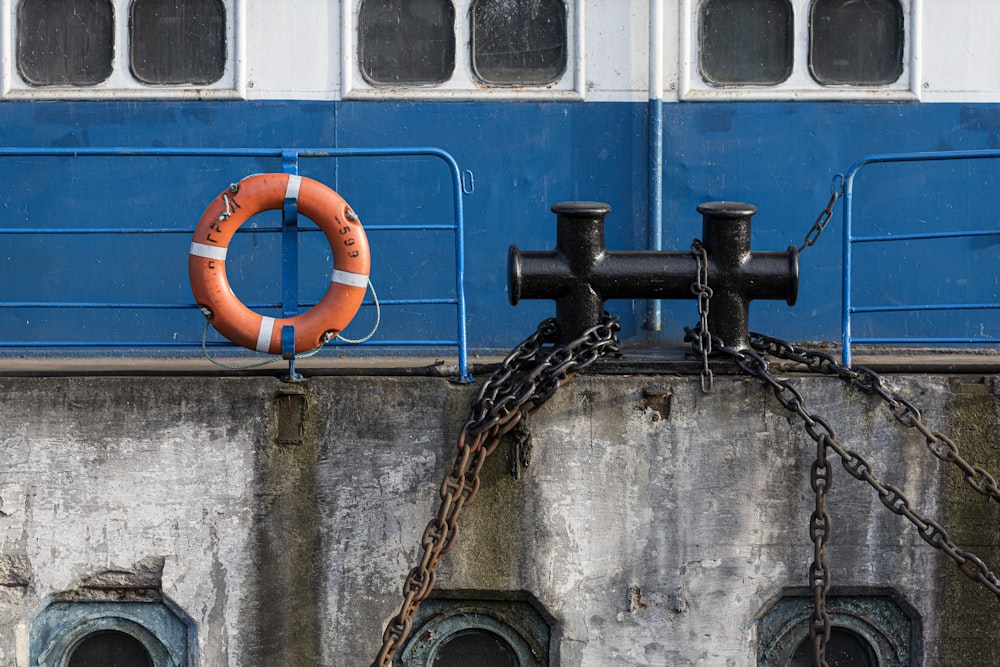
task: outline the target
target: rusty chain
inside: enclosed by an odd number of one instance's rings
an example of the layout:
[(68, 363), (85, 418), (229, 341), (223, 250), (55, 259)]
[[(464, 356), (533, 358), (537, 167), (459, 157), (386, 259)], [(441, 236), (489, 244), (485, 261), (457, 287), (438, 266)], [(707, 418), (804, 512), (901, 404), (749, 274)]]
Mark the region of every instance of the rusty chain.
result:
[[(1000, 581), (979, 557), (958, 547), (938, 522), (921, 516), (898, 487), (882, 482), (864, 457), (844, 445), (826, 420), (808, 411), (803, 395), (787, 380), (779, 380), (769, 371), (769, 356), (800, 364), (812, 372), (839, 377), (851, 386), (885, 401), (895, 419), (903, 426), (917, 430), (925, 438), (929, 451), (942, 461), (953, 463), (961, 470), (968, 485), (977, 492), (1000, 502), (1000, 490), (995, 479), (981, 467), (970, 464), (960, 455), (955, 441), (925, 425), (917, 408), (900, 395), (887, 389), (878, 375), (867, 368), (843, 366), (827, 353), (799, 349), (780, 339), (751, 332), (751, 349), (739, 350), (725, 346), (722, 340), (709, 334), (707, 326), (707, 310), (711, 292), (707, 285), (707, 264), (697, 239), (691, 247), (698, 260), (698, 277), (691, 290), (699, 297), (700, 326), (686, 330), (686, 339), (707, 367), (707, 356), (714, 351), (731, 358), (740, 370), (769, 386), (781, 406), (801, 417), (806, 433), (816, 442), (816, 457), (811, 469), (810, 483), (816, 497), (808, 531), (815, 548), (808, 575), (814, 596), (814, 612), (810, 627), (816, 666), (827, 667), (825, 652), (832, 627), (825, 603), (831, 577), (824, 553), (832, 522), (826, 508), (826, 497), (832, 481), (827, 453), (832, 449), (850, 475), (874, 488), (885, 508), (913, 523), (923, 541), (951, 557), (961, 572), (1000, 598)], [(372, 667), (388, 667), (411, 631), (414, 613), (433, 588), (437, 565), (456, 541), (459, 512), (474, 499), (480, 484), (479, 475), (486, 458), (494, 451), (502, 437), (545, 403), (563, 383), (604, 355), (618, 353), (618, 320), (605, 314), (605, 320), (572, 342), (555, 346), (559, 333), (555, 319), (546, 320), (505, 358), (495, 372), (484, 382), (471, 407), (469, 417), (459, 434), (457, 459), (440, 486), (441, 505), (421, 537), (422, 557), (403, 582), (403, 605), (383, 634), (383, 645)], [(702, 389), (711, 391), (711, 371), (702, 371)]]
[(454, 545), (458, 529), (457, 520), (463, 508), (471, 502), (479, 489), (481, 469), (487, 457), (494, 451), (503, 435), (514, 429), (523, 418), (539, 409), (562, 384), (603, 356), (618, 353), (618, 318), (605, 314), (603, 321), (569, 343), (556, 345), (560, 332), (554, 318), (541, 323), (535, 332), (517, 346), (483, 384), (472, 403), (469, 416), (458, 437), (458, 452), (454, 463), (440, 486), (441, 501), (436, 516), (429, 522), (420, 541), (421, 560), (406, 577), (403, 587), (403, 602), (399, 612), (389, 623), (383, 634), (383, 644), (372, 667), (388, 667), (412, 629), (413, 617), (420, 604), (430, 593), (434, 586), (436, 569), (442, 556)]
[(811, 469), (810, 483), (814, 492), (815, 502), (814, 510), (810, 517), (809, 534), (814, 546), (814, 557), (809, 569), (809, 584), (813, 591), (814, 603), (810, 635), (813, 641), (814, 655), (814, 666), (819, 667), (829, 667), (826, 658), (826, 648), (832, 632), (831, 620), (826, 608), (826, 598), (830, 585), (831, 576), (825, 555), (825, 549), (831, 526), (831, 518), (826, 508), (827, 494), (831, 486), (832, 478), (827, 455), (828, 447), (825, 439), (821, 438), (816, 441), (816, 457)]
[(760, 334), (751, 333), (751, 343), (755, 349), (768, 355), (797, 363), (816, 373), (835, 375), (849, 385), (871, 395), (876, 395), (886, 403), (896, 421), (905, 427), (915, 429), (924, 437), (928, 450), (941, 461), (953, 464), (960, 469), (968, 486), (978, 493), (1000, 503), (1000, 486), (992, 475), (980, 466), (971, 464), (961, 456), (957, 444), (943, 433), (931, 430), (922, 420), (920, 412), (913, 404), (898, 394), (886, 388), (879, 374), (865, 367), (849, 367), (838, 363), (831, 355), (816, 351), (796, 349), (785, 341)]
[[(879, 376), (869, 369), (844, 366), (825, 353), (797, 349), (785, 341), (755, 333), (750, 333), (751, 349), (739, 350), (725, 346), (719, 338), (714, 337), (714, 349), (734, 361), (739, 369), (770, 387), (776, 399), (787, 410), (799, 416), (807, 433), (817, 444), (817, 457), (811, 471), (811, 484), (816, 494), (816, 505), (810, 519), (810, 537), (814, 544), (814, 560), (810, 567), (810, 584), (814, 593), (814, 615), (810, 627), (816, 666), (826, 667), (825, 650), (829, 634), (829, 619), (826, 609), (826, 594), (829, 588), (830, 572), (825, 560), (825, 546), (830, 530), (830, 520), (825, 508), (825, 496), (830, 484), (825, 452), (832, 450), (840, 457), (843, 467), (853, 477), (868, 484), (877, 492), (880, 501), (887, 509), (911, 522), (925, 542), (949, 556), (962, 573), (1000, 598), (1000, 580), (977, 555), (957, 547), (945, 528), (935, 520), (924, 517), (914, 510), (910, 501), (898, 487), (884, 482), (875, 474), (871, 465), (862, 455), (844, 445), (826, 420), (808, 410), (803, 396), (790, 381), (777, 379), (769, 370), (768, 355), (802, 364), (813, 372), (837, 376), (863, 392), (877, 395), (888, 404), (895, 419), (905, 426), (914, 428), (927, 438), (929, 449), (936, 457), (958, 464), (970, 486), (979, 493), (997, 499), (996, 484), (988, 473), (962, 459), (954, 442), (939, 432), (931, 431), (920, 419), (919, 411), (909, 402), (884, 387)], [(697, 353), (701, 332), (686, 328), (686, 339)]]

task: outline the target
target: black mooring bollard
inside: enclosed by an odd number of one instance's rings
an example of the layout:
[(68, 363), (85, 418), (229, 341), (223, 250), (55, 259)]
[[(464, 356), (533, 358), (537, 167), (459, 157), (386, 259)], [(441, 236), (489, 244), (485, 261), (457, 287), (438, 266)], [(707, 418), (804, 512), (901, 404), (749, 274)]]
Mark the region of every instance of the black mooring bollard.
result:
[[(572, 340), (601, 320), (606, 299), (697, 299), (691, 287), (697, 278), (698, 262), (690, 251), (607, 251), (604, 244), (604, 221), (611, 208), (600, 202), (565, 202), (553, 206), (552, 211), (557, 214), (557, 247), (550, 251), (522, 251), (511, 245), (508, 261), (508, 284), (510, 303), (515, 306), (520, 299), (553, 299), (556, 303), (556, 316), (564, 340)], [(749, 302), (754, 299), (782, 299), (794, 306), (798, 288), (798, 254), (794, 246), (783, 252), (755, 252), (750, 249), (750, 222), (757, 209), (754, 205), (731, 202), (713, 202), (700, 205), (697, 210), (703, 215), (702, 242), (708, 257), (708, 283), (713, 292), (709, 314), (709, 330), (728, 346), (743, 349), (749, 347), (748, 332)]]

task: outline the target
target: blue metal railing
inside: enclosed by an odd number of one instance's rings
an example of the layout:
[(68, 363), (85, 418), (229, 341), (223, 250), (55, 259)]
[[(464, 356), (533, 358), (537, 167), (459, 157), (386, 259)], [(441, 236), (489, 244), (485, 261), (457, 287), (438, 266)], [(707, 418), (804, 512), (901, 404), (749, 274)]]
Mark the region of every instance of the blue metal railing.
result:
[[(389, 339), (369, 341), (361, 345), (380, 347), (457, 347), (459, 379), (469, 382), (465, 296), (464, 292), (465, 266), (463, 194), (469, 194), (456, 160), (446, 151), (432, 147), (272, 149), (250, 148), (108, 148), (0, 148), (0, 158), (27, 157), (60, 158), (97, 157), (131, 157), (264, 158), (280, 159), (284, 173), (297, 173), (299, 159), (374, 157), (435, 157), (445, 162), (451, 175), (454, 224), (365, 225), (366, 231), (453, 231), (455, 240), (455, 295), (441, 298), (378, 299), (384, 307), (414, 305), (454, 305), (457, 311), (456, 339), (429, 340), (425, 339)], [(201, 346), (234, 347), (229, 342), (139, 341), (55, 341), (0, 341), (0, 348), (176, 348)], [(35, 227), (31, 228), (0, 228), (0, 235), (192, 234), (193, 227), (178, 228), (94, 227)], [(198, 309), (195, 303), (63, 301), (0, 301), (0, 308), (19, 308)], [(289, 277), (296, 274), (297, 253), (291, 250), (295, 243), (283, 242), (283, 303), (246, 303), (250, 309), (287, 308)], [(240, 229), (241, 233), (284, 233), (286, 226)], [(299, 306), (309, 307), (316, 304), (298, 303)]]
[(876, 154), (861, 158), (852, 165), (844, 178), (843, 241), (843, 270), (842, 323), (843, 363), (848, 366), (851, 362), (852, 344), (928, 344), (960, 345), (1000, 343), (1000, 337), (857, 337), (851, 334), (851, 316), (856, 313), (941, 311), (990, 309), (1000, 309), (1000, 303), (957, 303), (894, 305), (877, 305), (855, 306), (852, 301), (852, 246), (856, 244), (990, 236), (1000, 236), (1000, 229), (988, 230), (970, 230), (908, 234), (893, 234), (853, 236), (853, 191), (855, 178), (861, 169), (870, 164), (963, 160), (1000, 159), (1000, 150), (976, 150), (971, 151), (952, 151)]

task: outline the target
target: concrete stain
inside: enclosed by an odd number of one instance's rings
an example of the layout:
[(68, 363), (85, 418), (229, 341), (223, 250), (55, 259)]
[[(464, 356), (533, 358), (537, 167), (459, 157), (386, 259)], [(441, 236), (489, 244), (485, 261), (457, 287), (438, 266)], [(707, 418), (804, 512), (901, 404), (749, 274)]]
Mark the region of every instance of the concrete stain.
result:
[[(997, 613), (997, 597), (966, 577), (947, 556), (941, 553), (937, 576), (934, 582), (941, 604), (941, 617), (937, 619), (939, 636), (938, 656), (927, 656), (928, 663), (951, 665), (966, 664), (970, 656), (976, 656), (976, 664), (981, 666), (1000, 665), (1000, 644), (990, 638), (1000, 637), (1000, 617)], [(968, 487), (958, 467), (942, 462), (940, 474), (942, 521), (954, 543), (984, 559), (989, 567), (996, 573), (998, 565), (995, 555), (1000, 551), (1000, 524), (997, 520), (997, 506)], [(948, 432), (957, 445), (960, 455), (970, 463), (994, 471), (1000, 469), (1000, 450), (996, 444), (1000, 426), (989, 387), (986, 383), (954, 380), (946, 411), (948, 418)]]
[(204, 630), (208, 636), (204, 644), (207, 648), (206, 655), (206, 664), (228, 664), (229, 639), (225, 619), (226, 608), (228, 603), (227, 569), (220, 559), (218, 531), (213, 527), (209, 531), (212, 559), (211, 576), (213, 598), (207, 616), (212, 620)]
[(462, 582), (462, 587), (480, 590), (506, 590), (522, 579), (520, 570), (532, 568), (531, 564), (523, 560), (524, 545), (520, 544), (522, 511), (526, 501), (524, 490), (531, 479), (530, 467), (524, 480), (516, 481), (511, 477), (508, 458), (512, 452), (512, 437), (505, 436), (492, 454), (486, 459), (480, 474), (481, 485), (477, 494), (461, 515), (461, 527), (456, 548), (448, 555), (455, 560), (453, 567)]
[(281, 665), (289, 667), (311, 667), (320, 663), (321, 603), (319, 598), (322, 588), (318, 583), (321, 531), (318, 511), (316, 482), (317, 440), (314, 423), (307, 418), (303, 430), (302, 444), (287, 445), (274, 442), (277, 415), (273, 411), (270, 418), (263, 426), (256, 442), (253, 486), (256, 502), (252, 532), (251, 593), (243, 602), (245, 615), (250, 621), (242, 632), (244, 654), (241, 665)]

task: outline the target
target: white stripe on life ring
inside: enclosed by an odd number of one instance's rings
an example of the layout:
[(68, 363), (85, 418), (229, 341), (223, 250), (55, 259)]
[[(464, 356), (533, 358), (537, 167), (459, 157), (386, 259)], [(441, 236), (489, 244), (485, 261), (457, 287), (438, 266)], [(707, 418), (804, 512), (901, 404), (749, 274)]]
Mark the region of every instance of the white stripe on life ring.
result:
[(196, 242), (192, 242), (189, 253), (191, 255), (208, 259), (225, 260), (228, 252), (228, 247), (216, 246), (209, 245)]
[(261, 322), (256, 345), (256, 351), (265, 353), (269, 351), (271, 339), (275, 322), (275, 318), (266, 316), (262, 316)]
[(367, 287), (369, 277), (368, 275), (349, 272), (335, 269), (330, 282), (357, 287)]
[(298, 200), (300, 188), (302, 180), (302, 177), (297, 175), (289, 175), (286, 187), (285, 200), (291, 199)]

